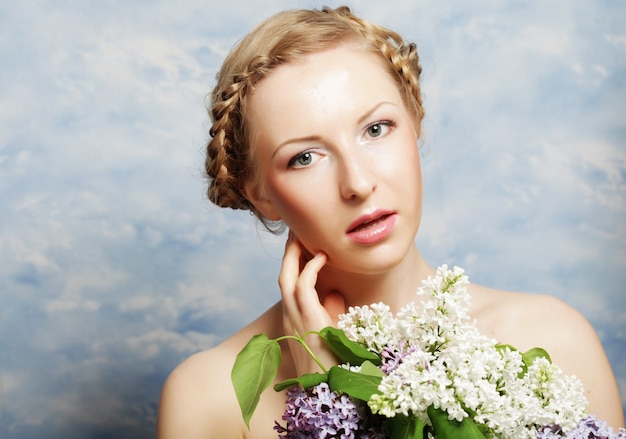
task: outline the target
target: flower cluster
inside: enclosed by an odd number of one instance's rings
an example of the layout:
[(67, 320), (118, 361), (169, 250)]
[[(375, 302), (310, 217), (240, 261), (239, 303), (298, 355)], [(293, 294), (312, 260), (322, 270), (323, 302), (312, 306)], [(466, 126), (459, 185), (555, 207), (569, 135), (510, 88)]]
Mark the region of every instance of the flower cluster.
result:
[(317, 438), (322, 439), (329, 438), (352, 439), (358, 438), (369, 439), (380, 439), (384, 438), (371, 423), (372, 419), (368, 418), (363, 406), (360, 407), (345, 394), (341, 395), (331, 391), (327, 383), (321, 383), (316, 386), (308, 389), (303, 389), (299, 386), (294, 386), (287, 391), (287, 407), (282, 418), (287, 423), (284, 427), (277, 422), (274, 428), (282, 438), (289, 439)]
[(588, 439), (626, 439), (626, 429), (620, 428), (618, 432), (614, 432), (612, 428), (607, 426), (606, 422), (599, 420), (591, 415), (582, 419), (574, 429), (568, 432), (564, 432), (560, 426), (556, 425), (543, 427), (538, 431), (536, 439), (577, 439), (581, 438)]
[(422, 300), (408, 305), (393, 318), (388, 306), (382, 304), (353, 308), (340, 318), (339, 325), (349, 338), (382, 355), (382, 369), (385, 373), (379, 388), (380, 393), (372, 395), (368, 402), (371, 412), (391, 418), (399, 414), (409, 417), (417, 417), (426, 425), (432, 424), (427, 411), (430, 406), (446, 411), (449, 418), (459, 422), (468, 417), (499, 437), (506, 438), (534, 437), (538, 427), (557, 423), (566, 431), (572, 430), (583, 416), (587, 404), (581, 382), (574, 377), (565, 376), (560, 369), (541, 355), (529, 361), (518, 351), (480, 334), (476, 326), (468, 317), (470, 298), (466, 288), (468, 281), (461, 268), (449, 270), (443, 265), (437, 271), (436, 277), (424, 282), (418, 293)]

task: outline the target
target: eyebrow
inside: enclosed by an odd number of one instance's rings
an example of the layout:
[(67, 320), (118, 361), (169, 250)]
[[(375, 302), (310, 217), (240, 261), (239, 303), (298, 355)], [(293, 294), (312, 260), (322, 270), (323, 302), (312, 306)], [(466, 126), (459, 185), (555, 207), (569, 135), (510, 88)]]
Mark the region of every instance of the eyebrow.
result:
[[(277, 148), (273, 151), (272, 158), (273, 158), (283, 146), (294, 143), (308, 142), (313, 141), (318, 141), (322, 137), (315, 135), (293, 138), (287, 140), (280, 143)], [(394, 102), (386, 101), (382, 101), (377, 104), (359, 118), (357, 122), (360, 125), (374, 113), (383, 105), (391, 105), (395, 106)]]

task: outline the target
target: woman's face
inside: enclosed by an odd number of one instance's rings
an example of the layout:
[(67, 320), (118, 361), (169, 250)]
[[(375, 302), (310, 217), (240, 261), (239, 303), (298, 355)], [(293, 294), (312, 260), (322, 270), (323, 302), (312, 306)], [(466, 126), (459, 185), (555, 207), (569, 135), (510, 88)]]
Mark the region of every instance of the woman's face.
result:
[(362, 49), (351, 46), (340, 47), (309, 55), (301, 61), (280, 66), (258, 84), (250, 100), (248, 119), (250, 123), (253, 152), (259, 180), (246, 188), (247, 194), (258, 209), (269, 219), (282, 219), (312, 255), (322, 250), (328, 256), (328, 264), (340, 270), (368, 273), (383, 272), (401, 261), (412, 244), (421, 218), (421, 177), (415, 120), (405, 107), (396, 85), (376, 56)]

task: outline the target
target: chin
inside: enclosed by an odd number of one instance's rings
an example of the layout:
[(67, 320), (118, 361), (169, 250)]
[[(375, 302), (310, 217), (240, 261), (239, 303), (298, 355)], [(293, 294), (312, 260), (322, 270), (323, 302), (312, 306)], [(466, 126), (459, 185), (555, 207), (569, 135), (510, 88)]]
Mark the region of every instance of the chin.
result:
[(327, 264), (334, 269), (357, 274), (368, 275), (383, 274), (393, 269), (402, 263), (406, 259), (410, 245), (401, 247), (400, 245), (390, 242), (379, 246), (362, 249), (366, 251), (347, 251), (343, 254), (330, 256)]

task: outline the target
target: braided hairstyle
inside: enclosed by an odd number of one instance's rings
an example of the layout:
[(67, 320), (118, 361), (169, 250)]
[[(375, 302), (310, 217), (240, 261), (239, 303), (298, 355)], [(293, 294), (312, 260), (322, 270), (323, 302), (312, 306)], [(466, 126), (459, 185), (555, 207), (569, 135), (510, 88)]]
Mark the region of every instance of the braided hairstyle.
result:
[(320, 10), (292, 10), (279, 13), (266, 20), (238, 43), (226, 58), (217, 77), (217, 83), (210, 96), (209, 112), (212, 120), (205, 164), (208, 181), (208, 198), (217, 206), (250, 210), (271, 231), (271, 222), (260, 213), (246, 198), (244, 188), (246, 184), (257, 178), (247, 120), (247, 104), (254, 86), (278, 66), (296, 61), (307, 55), (345, 43), (357, 43), (383, 59), (392, 79), (396, 82), (406, 108), (413, 114), (418, 132), (424, 114), (420, 92), (419, 78), (421, 70), (415, 44), (405, 42), (397, 33), (354, 16), (348, 7), (343, 6), (336, 9), (324, 8)]

